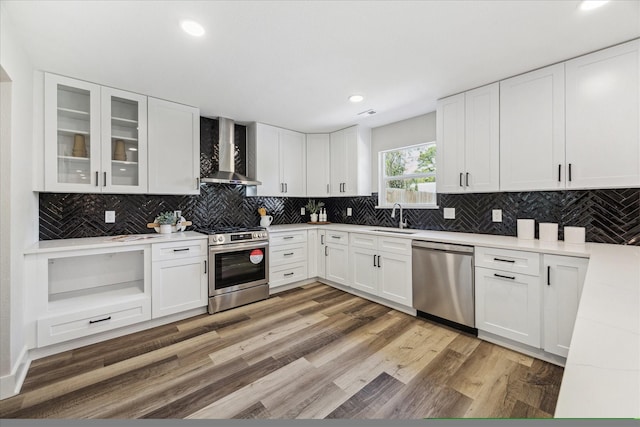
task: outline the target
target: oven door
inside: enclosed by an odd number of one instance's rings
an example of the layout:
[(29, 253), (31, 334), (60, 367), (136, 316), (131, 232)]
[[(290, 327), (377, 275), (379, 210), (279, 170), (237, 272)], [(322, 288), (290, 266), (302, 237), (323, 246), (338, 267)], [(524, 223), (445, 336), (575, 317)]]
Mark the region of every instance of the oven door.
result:
[(215, 246), (209, 247), (209, 260), (210, 268), (208, 280), (209, 290), (209, 296), (218, 295), (268, 283), (268, 242), (260, 242)]

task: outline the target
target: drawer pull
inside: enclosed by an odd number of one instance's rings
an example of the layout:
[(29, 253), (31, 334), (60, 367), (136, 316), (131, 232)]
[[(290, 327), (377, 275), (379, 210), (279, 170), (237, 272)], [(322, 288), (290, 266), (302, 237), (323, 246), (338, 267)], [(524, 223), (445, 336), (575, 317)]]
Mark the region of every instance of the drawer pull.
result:
[(284, 235), (283, 240), (287, 240), (292, 239), (295, 237), (293, 236), (285, 236)]
[(283, 256), (291, 256), (295, 254), (293, 253), (287, 253), (283, 254)]
[(497, 277), (506, 279), (515, 280), (515, 277), (511, 276), (502, 275), (500, 274), (494, 273), (494, 276)]
[(182, 248), (180, 249), (173, 249), (173, 252), (179, 252), (188, 251), (191, 249), (189, 248)]
[(331, 237), (334, 239), (341, 239), (341, 236), (332, 235)]
[(102, 319), (96, 320), (91, 320), (90, 319), (89, 324), (93, 324), (109, 320), (111, 319), (111, 316), (109, 316), (107, 317)]
[(514, 263), (517, 261), (513, 260), (499, 258), (495, 258), (494, 256), (494, 261), (505, 262), (510, 263)]
[(295, 274), (292, 272), (288, 273), (285, 273), (284, 276), (285, 277), (293, 276)]

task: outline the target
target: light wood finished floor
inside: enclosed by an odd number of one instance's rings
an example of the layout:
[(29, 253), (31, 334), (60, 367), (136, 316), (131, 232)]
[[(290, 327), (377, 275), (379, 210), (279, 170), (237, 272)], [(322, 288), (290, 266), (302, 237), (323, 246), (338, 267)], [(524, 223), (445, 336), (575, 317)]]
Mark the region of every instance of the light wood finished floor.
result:
[(554, 411), (563, 370), (559, 367), (534, 359), (418, 318), (410, 316), (321, 284), (317, 283), (275, 295), (267, 300), (214, 315), (204, 315), (41, 359), (32, 363), (21, 394), (0, 402), (0, 418), (373, 418), (490, 417), (535, 418), (550, 417)]

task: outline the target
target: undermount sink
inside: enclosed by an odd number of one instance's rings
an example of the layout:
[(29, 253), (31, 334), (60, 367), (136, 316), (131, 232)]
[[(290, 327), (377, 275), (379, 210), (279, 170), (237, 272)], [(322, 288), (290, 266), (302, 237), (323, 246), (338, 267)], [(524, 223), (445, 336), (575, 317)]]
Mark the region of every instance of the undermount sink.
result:
[(418, 232), (420, 230), (413, 230), (395, 229), (375, 229), (370, 231), (379, 232), (395, 233), (404, 234), (413, 234)]

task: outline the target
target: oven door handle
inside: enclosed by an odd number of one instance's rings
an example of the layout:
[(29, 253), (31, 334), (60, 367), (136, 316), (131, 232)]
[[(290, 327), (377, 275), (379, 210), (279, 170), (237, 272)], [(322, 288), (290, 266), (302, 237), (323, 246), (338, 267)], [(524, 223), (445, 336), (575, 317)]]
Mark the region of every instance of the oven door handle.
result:
[(210, 252), (215, 253), (223, 253), (230, 252), (238, 250), (258, 248), (263, 248), (267, 247), (269, 243), (267, 241), (263, 242), (243, 243), (215, 246), (211, 246), (209, 249)]

